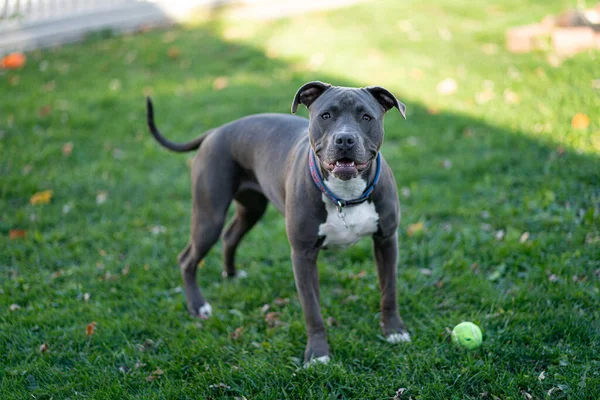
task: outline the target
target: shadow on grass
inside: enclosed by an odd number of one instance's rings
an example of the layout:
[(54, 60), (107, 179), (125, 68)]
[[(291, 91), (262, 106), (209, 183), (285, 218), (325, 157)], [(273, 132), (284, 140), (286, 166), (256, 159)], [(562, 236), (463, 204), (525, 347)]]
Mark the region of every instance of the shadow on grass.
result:
[[(97, 320), (105, 330), (99, 344), (90, 347), (79, 337), (72, 348), (101, 360), (90, 371), (140, 359), (171, 364), (173, 376), (161, 386), (162, 394), (194, 393), (196, 385), (206, 390), (207, 384), (226, 380), (234, 389), (216, 389), (211, 395), (293, 396), (374, 397), (392, 394), (398, 381), (417, 389), (424, 398), (433, 394), (450, 397), (457, 392), (476, 397), (484, 390), (501, 395), (519, 395), (521, 388), (536, 384), (535, 370), (555, 367), (568, 349), (579, 357), (564, 374), (574, 391), (589, 352), (599, 353), (598, 299), (594, 297), (594, 274), (600, 255), (598, 248), (589, 244), (598, 236), (598, 157), (584, 155), (461, 115), (442, 112), (432, 116), (424, 106), (395, 91), (408, 110), (407, 122), (391, 112), (387, 118), (384, 154), (395, 173), (403, 205), (399, 275), (401, 311), (417, 341), (391, 355), (387, 345), (376, 342), (378, 292), (368, 239), (345, 252), (323, 252), (320, 263), (324, 314), (335, 317), (341, 326), (329, 328), (333, 353), (342, 364), (322, 375), (301, 371), (292, 377), (289, 369), (305, 344), (302, 317), (295, 293), (283, 219), (271, 208), (263, 222), (246, 238), (239, 251), (238, 262), (251, 273), (247, 280), (232, 284), (219, 281), (221, 256), (215, 248), (198, 274), (206, 295), (221, 312), (200, 331), (187, 319), (177, 271), (171, 268), (188, 235), (190, 199), (187, 158), (166, 153), (151, 139), (144, 126), (143, 93), (153, 93), (157, 123), (168, 138), (185, 141), (216, 125), (253, 113), (288, 112), (296, 89), (309, 80), (320, 80), (343, 86), (364, 86), (378, 83), (345, 81), (308, 71), (302, 63), (269, 58), (259, 49), (222, 40), (217, 22), (203, 27), (183, 28), (99, 41), (34, 55), (32, 64), (43, 59), (71, 65), (70, 76), (39, 77), (33, 66), (21, 74), (27, 91), (10, 104), (3, 99), (1, 107), (16, 120), (0, 143), (10, 156), (1, 163), (7, 184), (2, 186), (2, 232), (19, 225), (40, 235), (23, 242), (10, 242), (1, 255), (3, 277), (12, 282), (16, 273), (30, 289), (4, 285), (5, 294), (23, 307), (58, 303), (44, 315), (16, 316), (10, 321), (17, 331), (41, 325), (48, 340), (57, 340), (64, 326)], [(484, 327), (487, 350), (474, 357), (459, 355), (448, 346), (443, 329), (461, 319), (473, 319)], [(267, 328), (258, 309), (278, 297), (293, 299), (289, 306), (278, 309), (287, 326), (278, 330)], [(19, 108), (37, 109), (45, 102), (57, 103), (66, 98), (72, 106), (67, 123), (59, 114), (47, 118), (28, 115)], [(32, 192), (54, 187), (56, 203), (48, 210), (35, 212), (26, 204)], [(170, 343), (150, 355), (140, 353), (130, 344), (143, 342), (148, 337), (162, 337)], [(155, 393), (156, 388), (120, 375), (116, 367), (108, 374), (140, 394)], [(32, 374), (48, 366), (76, 380), (76, 372), (49, 359), (34, 361)], [(84, 306), (60, 296), (80, 294), (89, 289), (99, 303)], [(32, 93), (51, 78), (58, 88), (38, 101)], [(64, 157), (59, 150), (66, 140), (75, 143), (73, 157)], [(7, 364), (15, 368), (21, 364), (18, 351), (7, 351)], [(239, 343), (228, 337), (240, 323), (246, 333)], [(16, 339), (18, 346), (36, 347), (36, 336)], [(124, 349), (125, 356), (105, 355), (105, 348)], [(23, 178), (23, 168), (29, 165), (42, 172)], [(108, 205), (98, 206), (98, 192), (108, 192)], [(226, 310), (241, 310), (249, 316), (242, 322)], [(101, 390), (102, 383), (90, 381), (85, 391)], [(49, 392), (67, 396), (69, 389), (53, 388)], [(50, 278), (64, 269), (73, 277)], [(244, 374), (228, 370), (228, 364), (240, 366)], [(101, 56), (92, 62), (85, 47)], [(478, 379), (456, 381), (459, 373)], [(263, 370), (267, 362), (280, 370)], [(322, 385), (315, 389), (307, 377)], [(65, 214), (64, 203), (74, 210)], [(123, 264), (133, 272), (124, 274)]]

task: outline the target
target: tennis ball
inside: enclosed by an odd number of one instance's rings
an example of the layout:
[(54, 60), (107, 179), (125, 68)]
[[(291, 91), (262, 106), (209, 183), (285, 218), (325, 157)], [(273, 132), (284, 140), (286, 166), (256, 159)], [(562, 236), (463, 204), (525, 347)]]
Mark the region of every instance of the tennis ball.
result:
[(452, 341), (462, 347), (469, 349), (475, 349), (481, 345), (482, 341), (482, 333), (479, 327), (473, 323), (467, 321), (456, 325), (452, 331)]

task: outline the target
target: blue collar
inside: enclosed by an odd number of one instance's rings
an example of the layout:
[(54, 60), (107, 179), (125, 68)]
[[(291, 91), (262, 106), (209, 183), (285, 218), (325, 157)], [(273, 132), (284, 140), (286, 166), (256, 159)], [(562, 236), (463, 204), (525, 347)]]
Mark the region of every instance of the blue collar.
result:
[(347, 200), (339, 198), (328, 189), (324, 182), (316, 164), (314, 152), (313, 153), (312, 148), (309, 152), (309, 163), (310, 173), (314, 183), (321, 192), (332, 201), (340, 213), (343, 207), (359, 205), (368, 200), (380, 178), (381, 166), (381, 158), (380, 153), (377, 153), (376, 160), (376, 173), (373, 181), (365, 190), (359, 198)]

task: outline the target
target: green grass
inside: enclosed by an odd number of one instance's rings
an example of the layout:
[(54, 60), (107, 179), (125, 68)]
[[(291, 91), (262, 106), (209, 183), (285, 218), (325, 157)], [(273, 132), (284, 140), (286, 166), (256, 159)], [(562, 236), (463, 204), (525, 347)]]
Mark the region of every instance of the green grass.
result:
[[(481, 2), (389, 0), (271, 22), (233, 22), (221, 18), (195, 25), (120, 37), (94, 38), (77, 45), (31, 53), (23, 71), (0, 72), (0, 387), (1, 399), (240, 398), (255, 399), (392, 398), (399, 387), (409, 388), (402, 399), (523, 399), (600, 399), (600, 98), (591, 81), (598, 78), (598, 52), (582, 53), (553, 68), (543, 52), (517, 56), (504, 51), (504, 30), (561, 10), (571, 3), (504, 0), (490, 7)], [(320, 260), (322, 312), (339, 323), (327, 329), (334, 358), (330, 365), (307, 370), (300, 368), (305, 339), (303, 319), (294, 284), (283, 220), (273, 208), (239, 248), (238, 263), (250, 276), (232, 283), (221, 278), (220, 244), (211, 251), (199, 273), (200, 284), (215, 310), (213, 319), (201, 322), (187, 315), (176, 258), (188, 238), (190, 199), (188, 157), (169, 154), (152, 141), (144, 125), (144, 93), (153, 93), (159, 127), (171, 138), (184, 141), (209, 128), (254, 112), (288, 112), (296, 89), (304, 82), (317, 79), (345, 86), (384, 85), (408, 106), (407, 122), (394, 112), (387, 117), (384, 153), (395, 172), (402, 201), (399, 277), (400, 311), (414, 339), (410, 345), (390, 346), (382, 340), (378, 326), (378, 289), (369, 239), (345, 251), (323, 251)], [(471, 320), (483, 328), (484, 345), (475, 352), (460, 351), (449, 342), (448, 328), (463, 320)], [(455, 78), (459, 88), (454, 95), (440, 96), (435, 86), (445, 78)], [(265, 303), (280, 314), (281, 326), (269, 329), (261, 309)], [(48, 205), (29, 204), (32, 194), (49, 189), (55, 194)], [(572, 129), (571, 118), (580, 111), (591, 118), (588, 129)], [(507, 88), (518, 95), (520, 102), (509, 105), (502, 95)], [(488, 103), (474, 100), (488, 87), (496, 94)], [(10, 229), (26, 229), (26, 238), (9, 240)], [(226, 77), (228, 85), (220, 91), (212, 88), (216, 77)], [(424, 229), (409, 236), (408, 227), (422, 221)], [(439, 27), (451, 31), (451, 41), (440, 40)], [(97, 321), (95, 334), (86, 337), (86, 324)], [(159, 368), (165, 372), (150, 383), (145, 379)], [(167, 57), (173, 45), (182, 51), (178, 58)], [(108, 193), (105, 204), (95, 202), (99, 191)], [(68, 157), (61, 149), (67, 141), (74, 145)], [(288, 298), (290, 303), (277, 305), (275, 298)], [(238, 339), (231, 336), (240, 327), (244, 330)]]

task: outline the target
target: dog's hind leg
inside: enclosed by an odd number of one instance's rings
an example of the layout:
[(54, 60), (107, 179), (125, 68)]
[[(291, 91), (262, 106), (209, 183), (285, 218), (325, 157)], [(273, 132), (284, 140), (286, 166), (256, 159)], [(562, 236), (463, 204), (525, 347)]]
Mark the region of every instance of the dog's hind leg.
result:
[[(237, 189), (235, 166), (226, 160), (217, 161), (204, 159), (200, 153), (194, 161), (192, 169), (192, 201), (191, 238), (189, 243), (179, 255), (178, 259), (183, 280), (188, 309), (191, 314), (203, 318), (208, 318), (212, 312), (212, 308), (203, 296), (196, 280), (196, 275), (199, 262), (203, 259), (219, 238), (225, 222), (227, 210), (233, 198), (233, 194)], [(213, 168), (218, 168), (221, 174), (217, 177), (207, 165), (210, 162)]]
[(235, 214), (231, 222), (225, 231), (222, 236), (223, 242), (223, 275), (227, 277), (232, 277), (236, 276), (235, 259), (235, 252), (241, 240), (244, 236), (260, 219), (264, 214), (268, 205), (268, 201), (264, 195), (252, 190), (247, 190), (237, 194), (235, 198)]

